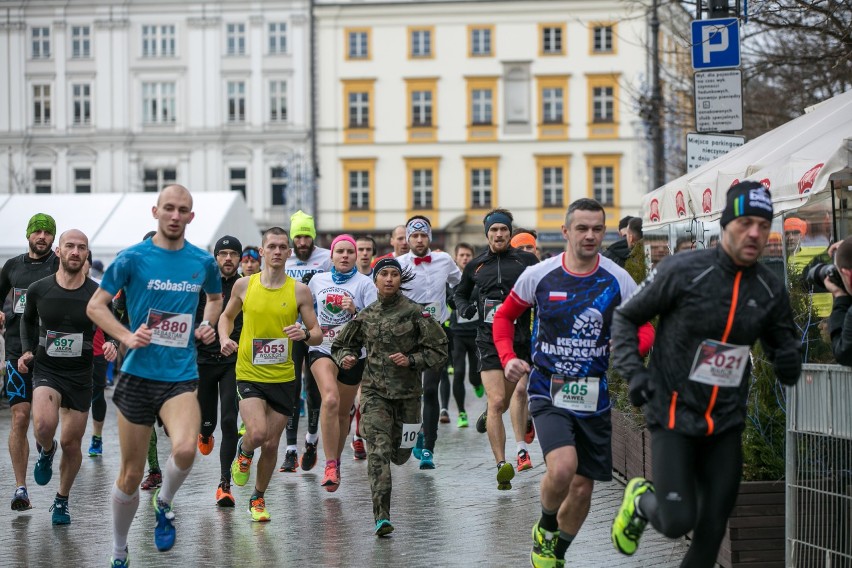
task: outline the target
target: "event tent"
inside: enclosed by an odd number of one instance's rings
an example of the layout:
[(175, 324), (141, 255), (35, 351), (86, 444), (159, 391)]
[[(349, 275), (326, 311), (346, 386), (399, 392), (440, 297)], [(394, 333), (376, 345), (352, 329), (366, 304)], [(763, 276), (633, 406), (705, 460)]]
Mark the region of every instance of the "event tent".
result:
[[(81, 230), (88, 236), (93, 257), (108, 266), (121, 250), (140, 241), (147, 232), (156, 229), (156, 222), (150, 210), (156, 202), (157, 195), (152, 193), (112, 193), (108, 194), (15, 194), (0, 197), (0, 215), (5, 220), (0, 226), (0, 262), (27, 251), (26, 228), (29, 218), (36, 212), (48, 213), (57, 221), (57, 233), (73, 228)], [(187, 241), (211, 251), (217, 239), (225, 234), (237, 237), (245, 245), (260, 245), (260, 231), (240, 192), (198, 192), (193, 194), (195, 218), (186, 228)]]
[(762, 182), (772, 193), (776, 212), (797, 208), (806, 203), (810, 196), (830, 189), (832, 180), (839, 185), (849, 185), (852, 174), (852, 90), (834, 97), (808, 109), (805, 114), (765, 134), (679, 178), (647, 194), (643, 199), (642, 212), (646, 230), (681, 219), (701, 218), (712, 220), (719, 217), (724, 206), (727, 189), (738, 181), (751, 180)]

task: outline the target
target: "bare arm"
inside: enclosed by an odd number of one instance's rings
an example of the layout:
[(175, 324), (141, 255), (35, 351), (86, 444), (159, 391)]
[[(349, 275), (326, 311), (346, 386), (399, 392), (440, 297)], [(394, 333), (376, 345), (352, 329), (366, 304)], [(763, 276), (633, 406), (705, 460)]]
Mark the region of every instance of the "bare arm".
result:
[[(317, 320), (313, 305), (313, 298), (307, 285), (297, 282), (295, 285), (295, 291), (299, 312), (304, 326), (308, 331), (310, 338), (305, 342), (311, 346), (316, 346), (321, 344), (323, 339), (323, 334)], [(305, 336), (300, 325), (294, 324), (284, 328), (285, 334), (293, 341), (303, 341)]]
[[(217, 322), (217, 329), (220, 340), (221, 350), (222, 354), (228, 356), (237, 350), (238, 344), (230, 338), (231, 333), (234, 327), (234, 321), (241, 311), (248, 284), (249, 278), (240, 278), (234, 284), (229, 301)], [(207, 309), (205, 306), (205, 317), (207, 314)]]
[(89, 301), (86, 312), (89, 319), (110, 336), (118, 340), (129, 349), (135, 349), (145, 347), (150, 343), (152, 332), (144, 323), (134, 332), (126, 328), (116, 319), (110, 307), (113, 295), (100, 287)]

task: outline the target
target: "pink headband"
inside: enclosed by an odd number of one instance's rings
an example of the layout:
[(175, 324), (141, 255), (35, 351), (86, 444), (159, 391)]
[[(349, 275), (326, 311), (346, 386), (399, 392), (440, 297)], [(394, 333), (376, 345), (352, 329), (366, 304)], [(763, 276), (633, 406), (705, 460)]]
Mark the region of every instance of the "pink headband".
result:
[(354, 237), (348, 234), (343, 234), (338, 236), (332, 241), (331, 246), (331, 250), (333, 251), (337, 243), (344, 241), (351, 243), (353, 247), (357, 250), (357, 246)]

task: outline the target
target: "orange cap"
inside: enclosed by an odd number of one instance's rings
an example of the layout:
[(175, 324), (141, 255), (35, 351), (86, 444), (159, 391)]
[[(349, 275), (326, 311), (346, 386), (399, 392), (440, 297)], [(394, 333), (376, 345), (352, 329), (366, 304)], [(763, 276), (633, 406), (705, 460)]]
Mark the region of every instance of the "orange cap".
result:
[(798, 231), (802, 235), (807, 234), (807, 224), (804, 220), (794, 217), (790, 217), (785, 220), (783, 225), (785, 232)]
[(517, 248), (523, 246), (533, 246), (537, 250), (536, 240), (531, 234), (527, 233), (520, 233), (513, 237), (510, 242), (511, 246)]
[(780, 233), (776, 232), (771, 232), (768, 238), (768, 242), (773, 242), (780, 243), (782, 239)]

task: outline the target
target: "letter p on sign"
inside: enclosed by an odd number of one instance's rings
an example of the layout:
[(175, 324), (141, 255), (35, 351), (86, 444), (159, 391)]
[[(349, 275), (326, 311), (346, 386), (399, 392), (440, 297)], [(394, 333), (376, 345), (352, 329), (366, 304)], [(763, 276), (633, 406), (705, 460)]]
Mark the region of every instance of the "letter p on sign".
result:
[(731, 68), (740, 66), (740, 55), (738, 19), (734, 18), (722, 18), (709, 20), (697, 20), (692, 22), (691, 30), (692, 52), (692, 63), (694, 69), (702, 69)]

